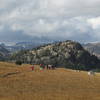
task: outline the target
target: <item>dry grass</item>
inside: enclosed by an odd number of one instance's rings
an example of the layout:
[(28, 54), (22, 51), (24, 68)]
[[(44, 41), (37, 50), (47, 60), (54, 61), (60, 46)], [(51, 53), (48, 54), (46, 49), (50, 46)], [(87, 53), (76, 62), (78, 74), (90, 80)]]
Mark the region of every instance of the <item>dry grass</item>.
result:
[[(87, 74), (87, 72), (76, 72), (72, 70), (60, 69), (52, 70), (46, 71), (48, 70), (40, 71), (31, 71), (30, 66), (31, 65), (27, 65), (17, 66), (14, 64), (6, 63), (2, 63), (1, 61), (0, 66), (0, 100), (100, 100), (100, 75), (98, 74), (95, 75), (97, 76), (93, 76), (89, 77)], [(13, 74), (8, 74), (11, 73)], [(4, 76), (6, 77), (3, 77)]]

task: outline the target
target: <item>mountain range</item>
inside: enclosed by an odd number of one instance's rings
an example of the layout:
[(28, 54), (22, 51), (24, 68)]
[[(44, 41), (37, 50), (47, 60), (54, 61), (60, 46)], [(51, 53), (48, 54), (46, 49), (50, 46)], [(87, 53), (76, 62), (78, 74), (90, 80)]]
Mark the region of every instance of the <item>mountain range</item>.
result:
[[(32, 41), (26, 42), (20, 42), (13, 45), (8, 46), (2, 43), (1, 45), (0, 43), (0, 60), (3, 61), (11, 60), (15, 61), (19, 60), (24, 63), (39, 64), (41, 63), (46, 64), (52, 64), (58, 66), (69, 67), (73, 69), (73, 68), (77, 69), (79, 67), (81, 69), (86, 69), (86, 70), (92, 67), (93, 68), (94, 68), (99, 65), (100, 65), (98, 58), (100, 58), (100, 43), (93, 43), (81, 44), (77, 42), (69, 40), (62, 42), (56, 42), (54, 41), (50, 43), (51, 42), (36, 42)], [(77, 67), (77, 68), (75, 67), (76, 65)]]
[(12, 45), (6, 45), (5, 43), (1, 43), (2, 46), (12, 53), (15, 52), (17, 52), (21, 50), (27, 50), (35, 48), (41, 45), (42, 45), (55, 42), (56, 41), (45, 40), (47, 39), (43, 40), (37, 40), (39, 39), (36, 40), (24, 41), (13, 43), (10, 44)]
[(88, 70), (92, 69), (99, 68), (100, 62), (100, 61), (96, 56), (91, 54), (81, 46), (81, 44), (77, 42), (68, 40), (69, 41), (60, 42), (49, 44), (35, 48), (31, 50), (26, 50), (15, 53), (11, 56), (11, 59), (17, 61), (21, 61), (22, 63), (37, 64), (43, 64), (45, 65), (50, 64), (54, 65), (58, 67), (64, 67), (73, 69), (77, 69)]
[[(3, 47), (9, 51), (10, 53), (17, 52), (21, 50), (29, 50), (37, 47), (51, 43), (55, 43), (60, 41), (50, 41), (44, 40), (46, 41), (28, 41), (22, 42), (18, 42), (13, 45), (9, 46), (7, 46), (3, 44), (2, 43), (2, 47)], [(100, 59), (100, 43), (98, 42), (96, 43), (90, 43), (82, 44), (83, 47), (92, 54), (96, 56)]]
[(83, 44), (83, 47), (87, 50), (92, 54), (96, 56), (100, 59), (100, 43), (98, 42), (96, 43), (91, 43)]

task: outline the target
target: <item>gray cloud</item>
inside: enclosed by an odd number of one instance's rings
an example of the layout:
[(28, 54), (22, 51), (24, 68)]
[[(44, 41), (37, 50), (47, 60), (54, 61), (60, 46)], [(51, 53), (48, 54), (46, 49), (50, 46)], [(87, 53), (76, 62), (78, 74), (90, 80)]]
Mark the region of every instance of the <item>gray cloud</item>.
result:
[[(64, 39), (72, 39), (74, 40), (83, 42), (84, 41), (100, 41), (100, 32), (99, 34), (100, 28), (99, 30), (100, 24), (100, 0), (56, 0), (0, 0), (0, 33), (1, 39), (7, 40), (12, 39), (12, 42), (15, 37), (17, 41), (20, 36), (21, 37), (20, 40), (29, 39), (32, 37), (45, 37), (57, 40), (59, 39), (63, 40)], [(7, 39), (5, 38), (8, 34), (9, 38)]]

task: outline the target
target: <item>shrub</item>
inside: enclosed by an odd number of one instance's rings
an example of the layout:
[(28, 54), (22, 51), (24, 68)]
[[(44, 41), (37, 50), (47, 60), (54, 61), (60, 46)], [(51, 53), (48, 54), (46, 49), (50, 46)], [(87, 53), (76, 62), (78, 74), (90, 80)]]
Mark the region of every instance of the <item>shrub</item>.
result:
[(18, 60), (15, 62), (17, 65), (22, 65), (22, 61)]

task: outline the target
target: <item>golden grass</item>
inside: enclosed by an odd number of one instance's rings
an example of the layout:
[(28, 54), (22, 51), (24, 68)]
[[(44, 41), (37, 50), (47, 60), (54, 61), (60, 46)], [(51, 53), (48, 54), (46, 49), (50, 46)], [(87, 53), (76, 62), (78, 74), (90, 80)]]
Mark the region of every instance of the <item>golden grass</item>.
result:
[[(31, 71), (30, 66), (31, 65), (26, 65), (18, 66), (14, 64), (10, 63), (2, 63), (1, 61), (0, 66), (0, 100), (100, 100), (100, 74), (96, 74), (96, 76), (89, 76), (88, 77), (87, 72), (76, 72), (72, 70), (62, 69), (51, 70), (37, 71)], [(10, 74), (10, 75), (7, 73), (15, 73), (16, 74)], [(4, 77), (2, 76), (7, 75)], [(14, 72), (19, 72), (17, 73)]]

